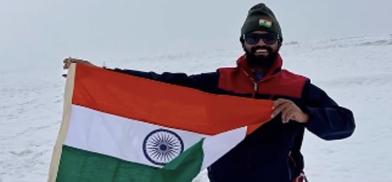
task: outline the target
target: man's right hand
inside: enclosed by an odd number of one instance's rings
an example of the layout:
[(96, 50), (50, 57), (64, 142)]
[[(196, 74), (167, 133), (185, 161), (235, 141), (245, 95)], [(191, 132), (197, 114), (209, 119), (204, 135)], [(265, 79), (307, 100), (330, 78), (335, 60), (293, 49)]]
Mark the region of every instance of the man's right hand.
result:
[(72, 63), (83, 64), (87, 64), (93, 66), (97, 66), (91, 63), (87, 60), (80, 59), (74, 58), (68, 57), (70, 58), (65, 58), (63, 62), (64, 63), (63, 68), (64, 69), (68, 69)]

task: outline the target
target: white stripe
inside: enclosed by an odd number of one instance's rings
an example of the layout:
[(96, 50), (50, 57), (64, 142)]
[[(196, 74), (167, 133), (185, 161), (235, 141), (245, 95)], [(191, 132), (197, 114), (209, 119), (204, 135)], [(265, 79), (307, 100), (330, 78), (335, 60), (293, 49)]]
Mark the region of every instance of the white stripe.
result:
[(201, 170), (205, 169), (206, 168), (225, 154), (233, 148), (246, 137), (247, 127), (243, 127), (241, 128), (235, 129), (230, 131), (215, 135), (215, 136), (208, 137), (204, 140), (203, 145), (204, 157), (202, 166)]
[(206, 136), (197, 133), (181, 130), (163, 127), (151, 124), (129, 119), (101, 112), (87, 108), (75, 105), (72, 105), (72, 111), (69, 128), (66, 139), (64, 143), (65, 145), (84, 150), (102, 154), (128, 161), (158, 167), (162, 167), (162, 166), (154, 164), (145, 157), (143, 150), (143, 143), (147, 135), (153, 131), (159, 129), (167, 129), (179, 135), (184, 144), (184, 151), (199, 141)]

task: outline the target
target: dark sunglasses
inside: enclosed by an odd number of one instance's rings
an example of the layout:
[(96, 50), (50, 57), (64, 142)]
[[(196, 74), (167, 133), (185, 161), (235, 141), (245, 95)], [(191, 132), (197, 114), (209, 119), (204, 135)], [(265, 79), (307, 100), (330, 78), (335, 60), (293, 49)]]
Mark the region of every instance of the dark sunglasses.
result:
[(277, 34), (276, 33), (272, 33), (268, 32), (270, 33), (253, 33), (245, 34), (243, 35), (243, 39), (247, 44), (254, 45), (258, 44), (258, 43), (261, 39), (265, 44), (270, 45), (275, 44), (278, 39), (279, 39)]

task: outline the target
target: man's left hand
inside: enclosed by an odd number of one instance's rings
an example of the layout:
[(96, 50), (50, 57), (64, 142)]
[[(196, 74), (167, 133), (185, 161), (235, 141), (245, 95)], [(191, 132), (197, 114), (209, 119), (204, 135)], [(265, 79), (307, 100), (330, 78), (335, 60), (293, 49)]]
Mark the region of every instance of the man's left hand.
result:
[(281, 117), (282, 121), (284, 124), (289, 122), (291, 120), (301, 123), (307, 123), (309, 119), (309, 116), (300, 109), (293, 101), (285, 99), (281, 99), (281, 98), (274, 101), (273, 106), (273, 111), (271, 117), (272, 119), (281, 113)]

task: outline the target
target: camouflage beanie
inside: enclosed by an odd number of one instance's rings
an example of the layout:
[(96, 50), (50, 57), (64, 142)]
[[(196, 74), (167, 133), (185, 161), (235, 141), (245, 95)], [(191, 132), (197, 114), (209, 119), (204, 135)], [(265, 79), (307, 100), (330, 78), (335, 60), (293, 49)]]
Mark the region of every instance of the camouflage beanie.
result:
[(265, 4), (261, 3), (252, 7), (249, 11), (246, 19), (241, 29), (241, 42), (242, 40), (242, 36), (245, 34), (255, 31), (259, 30), (271, 32), (275, 33), (279, 36), (278, 37), (280, 43), (283, 41), (281, 29), (279, 23), (276, 18), (274, 14)]

